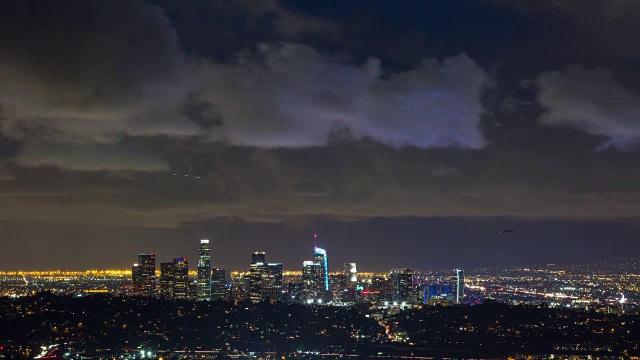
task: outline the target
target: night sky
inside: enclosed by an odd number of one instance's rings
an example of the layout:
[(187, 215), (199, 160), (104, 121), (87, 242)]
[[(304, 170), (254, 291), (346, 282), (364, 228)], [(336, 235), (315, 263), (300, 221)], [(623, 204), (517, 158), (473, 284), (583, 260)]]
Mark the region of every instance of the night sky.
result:
[[(129, 268), (139, 252), (156, 252), (159, 262), (186, 255), (194, 266), (200, 237), (212, 239), (214, 266), (247, 269), (251, 251), (266, 250), (268, 261), (283, 261), (285, 269), (298, 270), (312, 256), (313, 234), (328, 252), (330, 269), (339, 270), (345, 261), (355, 261), (362, 270), (387, 270), (392, 267), (434, 268), (590, 262), (611, 257), (640, 255), (640, 4), (634, 0), (303, 1), (267, 0), (63, 0), (9, 0), (0, 7), (0, 270)], [(501, 229), (514, 229), (513, 235), (498, 235)]]

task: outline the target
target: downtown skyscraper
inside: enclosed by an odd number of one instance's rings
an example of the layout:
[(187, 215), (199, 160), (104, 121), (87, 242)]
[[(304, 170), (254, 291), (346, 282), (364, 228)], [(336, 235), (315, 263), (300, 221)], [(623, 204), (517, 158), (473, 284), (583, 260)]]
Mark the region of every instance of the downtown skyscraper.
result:
[(328, 264), (327, 251), (316, 246), (314, 249), (314, 257), (312, 261), (304, 261), (302, 271), (303, 293), (304, 297), (307, 301), (311, 300), (322, 299), (326, 300), (329, 293), (329, 281)]
[(454, 301), (457, 303), (461, 303), (463, 302), (464, 294), (464, 270), (460, 269), (455, 269), (454, 272), (454, 285), (455, 283), (454, 292)]
[(198, 301), (211, 300), (212, 265), (211, 250), (208, 238), (200, 240), (198, 265), (197, 280), (197, 293), (196, 297)]
[(155, 268), (155, 254), (150, 254), (142, 253), (138, 255), (138, 262), (132, 266), (132, 291), (133, 295), (154, 296), (156, 283)]
[(253, 302), (257, 302), (265, 300), (272, 301), (278, 301), (282, 299), (283, 282), (282, 263), (266, 263), (266, 254), (263, 252), (254, 252), (252, 255), (252, 260), (249, 271), (249, 299)]

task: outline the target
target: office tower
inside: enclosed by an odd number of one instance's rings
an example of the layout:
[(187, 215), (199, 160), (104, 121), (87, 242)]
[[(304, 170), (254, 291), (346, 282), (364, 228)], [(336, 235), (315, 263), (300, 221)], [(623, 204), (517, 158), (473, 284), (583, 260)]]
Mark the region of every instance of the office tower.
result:
[(395, 269), (391, 271), (392, 289), (392, 300), (399, 303), (411, 301), (413, 293), (413, 274), (411, 269)]
[(267, 276), (262, 279), (261, 294), (261, 298), (264, 300), (274, 301), (278, 301), (282, 300), (282, 292), (283, 278), (282, 263), (266, 263), (267, 271)]
[(455, 283), (454, 292), (454, 299), (456, 303), (461, 303), (463, 302), (464, 294), (464, 270), (460, 269), (455, 269), (454, 272), (454, 285)]
[(321, 265), (317, 264), (313, 261), (303, 261), (302, 278), (302, 291), (304, 300), (312, 300), (317, 297), (316, 274), (318, 272), (315, 268)]
[(208, 239), (200, 240), (198, 265), (197, 282), (197, 292), (196, 297), (198, 301), (211, 300), (211, 284), (212, 268), (211, 251)]
[(162, 298), (169, 299), (174, 299), (173, 292), (173, 283), (174, 279), (173, 266), (173, 262), (167, 262), (165, 263), (161, 263), (160, 284), (160, 294)]
[(142, 287), (143, 287), (142, 283), (141, 268), (138, 263), (134, 263), (132, 267), (132, 274), (131, 291), (131, 295), (137, 296), (141, 295)]
[(316, 280), (319, 284), (319, 286), (323, 291), (328, 292), (329, 290), (329, 283), (328, 262), (326, 250), (315, 246), (314, 262), (321, 264), (316, 269)]
[(253, 302), (258, 302), (262, 300), (262, 296), (261, 294), (262, 288), (262, 283), (264, 278), (268, 277), (268, 270), (266, 264), (266, 256), (264, 252), (254, 252), (252, 255), (252, 262), (250, 263), (249, 274), (249, 300)]
[(336, 274), (330, 274), (330, 288), (332, 296), (334, 302), (339, 302), (346, 301), (343, 299), (347, 288), (347, 276), (343, 273), (338, 273)]
[(230, 270), (224, 269), (214, 268), (212, 272), (212, 283), (211, 287), (212, 293), (212, 300), (230, 300), (231, 296), (231, 286), (232, 286), (230, 274)]
[(357, 281), (357, 272), (356, 263), (345, 263), (343, 272), (347, 278), (348, 282), (351, 283), (356, 283)]
[(263, 300), (278, 301), (282, 298), (282, 263), (266, 263), (266, 254), (263, 252), (256, 252), (252, 254), (252, 260), (249, 271), (249, 299), (254, 302), (258, 302)]
[(173, 295), (175, 299), (189, 299), (189, 287), (188, 266), (188, 262), (187, 258), (175, 258), (173, 261)]
[(143, 254), (138, 254), (138, 259), (140, 286), (140, 291), (142, 295), (151, 297), (154, 296), (155, 290), (156, 281), (155, 270), (155, 254)]

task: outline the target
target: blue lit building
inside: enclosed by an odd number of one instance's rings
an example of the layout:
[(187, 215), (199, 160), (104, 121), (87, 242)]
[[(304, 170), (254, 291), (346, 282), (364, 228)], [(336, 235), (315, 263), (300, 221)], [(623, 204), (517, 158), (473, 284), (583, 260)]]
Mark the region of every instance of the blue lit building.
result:
[(320, 265), (317, 268), (316, 281), (320, 283), (321, 288), (325, 291), (329, 291), (329, 283), (328, 262), (326, 250), (315, 246), (314, 252), (315, 250), (314, 261)]

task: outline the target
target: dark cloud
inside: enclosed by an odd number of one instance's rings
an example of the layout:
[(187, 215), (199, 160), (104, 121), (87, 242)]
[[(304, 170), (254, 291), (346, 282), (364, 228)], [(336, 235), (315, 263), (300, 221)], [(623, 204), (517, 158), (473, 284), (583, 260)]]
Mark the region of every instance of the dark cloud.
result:
[(536, 81), (539, 91), (539, 103), (548, 111), (540, 118), (544, 124), (555, 125), (572, 125), (594, 134), (606, 136), (621, 144), (632, 142), (640, 137), (640, 97), (626, 89), (614, 79), (613, 74), (609, 69), (601, 68), (592, 70), (577, 66), (572, 66), (564, 72), (552, 72), (541, 74)]
[(640, 25), (637, 20), (640, 15), (640, 3), (633, 0), (589, 0), (580, 2), (580, 6), (576, 6), (576, 2), (569, 0), (526, 0), (524, 1), (493, 1), (496, 3), (538, 15), (542, 12), (549, 12), (571, 22), (575, 27), (572, 35), (574, 40), (578, 41), (581, 45), (589, 46), (589, 50), (594, 54), (598, 54), (602, 56), (612, 55), (637, 59), (640, 55), (640, 51), (636, 45), (635, 38), (640, 35)]
[(204, 129), (209, 130), (213, 128), (222, 126), (224, 124), (223, 119), (223, 115), (218, 111), (216, 109), (214, 105), (208, 102), (199, 99), (195, 96), (191, 96), (182, 106), (182, 111), (183, 115)]

